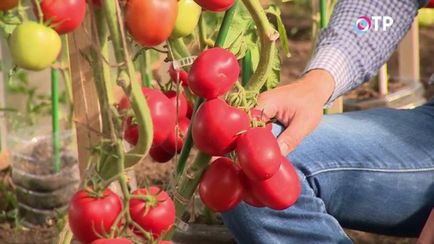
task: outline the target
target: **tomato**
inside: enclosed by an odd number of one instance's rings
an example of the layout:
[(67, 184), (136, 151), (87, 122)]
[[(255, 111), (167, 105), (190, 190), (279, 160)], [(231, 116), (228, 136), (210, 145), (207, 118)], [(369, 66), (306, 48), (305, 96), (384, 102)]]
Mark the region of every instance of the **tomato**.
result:
[(171, 35), (171, 38), (179, 38), (187, 36), (194, 32), (199, 20), (201, 13), (201, 7), (193, 0), (179, 0), (178, 3), (178, 15), (177, 15), (175, 27)]
[(236, 168), (233, 161), (228, 158), (222, 157), (217, 159), (211, 164), (202, 177), (199, 187), (199, 193), (202, 201), (212, 210), (218, 212), (224, 212), (229, 210), (236, 206), (242, 199), (243, 195), (243, 183), (240, 175), (240, 171)]
[(18, 0), (1, 0), (0, 3), (0, 11), (4, 11), (12, 9), (16, 7), (18, 3)]
[(296, 172), (293, 166), (286, 158), (282, 156), (281, 159), (281, 164), (279, 170), (270, 178), (264, 181), (255, 181), (249, 180), (249, 184), (251, 185), (251, 191), (254, 196), (261, 202), (268, 207), (277, 210), (282, 210), (287, 208), (294, 204), (300, 195), (301, 191), (301, 186)]
[(68, 213), (69, 218), (68, 219), (71, 230), (76, 239), (84, 243), (89, 243), (99, 238), (98, 235), (102, 235), (104, 233), (109, 233), (111, 227), (122, 210), (122, 206), (121, 199), (108, 188), (103, 191), (101, 198), (93, 196), (88, 192), (84, 190), (81, 190), (75, 193), (70, 202)]
[(175, 109), (175, 111), (178, 106), (177, 112), (178, 110), (178, 118), (181, 118), (186, 117), (188, 107), (187, 100), (184, 94), (185, 93), (180, 92), (178, 97), (176, 91), (169, 91), (164, 94), (170, 99)]
[(210, 11), (217, 12), (225, 11), (231, 7), (234, 4), (235, 0), (195, 0), (195, 2), (205, 9)]
[(244, 173), (252, 180), (265, 180), (273, 176), (279, 170), (281, 159), (281, 153), (276, 139), (269, 129), (262, 127), (250, 128), (246, 133), (239, 135), (236, 144), (236, 154), (240, 165)]
[(125, 238), (117, 238), (113, 239), (98, 239), (92, 242), (91, 244), (133, 244), (133, 242), (132, 241)]
[(241, 173), (241, 177), (243, 181), (244, 190), (243, 201), (248, 204), (250, 205), (258, 208), (265, 207), (265, 205), (257, 198), (253, 195), (252, 191), (252, 187), (248, 178), (244, 173)]
[(171, 160), (175, 154), (175, 152), (169, 152), (165, 150), (162, 146), (155, 146), (150, 148), (149, 154), (153, 160), (157, 161), (155, 162), (163, 163), (167, 162)]
[(145, 47), (150, 47), (158, 45), (168, 39), (174, 28), (178, 11), (178, 7), (177, 0), (129, 0), (127, 3), (125, 17), (127, 27), (129, 32), (136, 41)]
[(434, 8), (434, 0), (430, 0), (425, 7), (428, 8)]
[(180, 81), (182, 86), (184, 87), (188, 86), (188, 73), (184, 70), (183, 69), (175, 70), (175, 69), (172, 63), (169, 68), (168, 72), (172, 81), (177, 82), (179, 82)]
[(9, 40), (10, 51), (15, 64), (22, 68), (37, 71), (42, 70), (50, 66), (56, 59), (61, 49), (61, 40), (58, 34), (52, 29), (36, 22), (26, 21), (15, 28)]
[(235, 143), (238, 135), (237, 134), (249, 128), (249, 119), (246, 113), (240, 109), (229, 106), (226, 102), (220, 99), (214, 99), (204, 102), (198, 109), (194, 118), (192, 128), (192, 135), (194, 143), (199, 150), (212, 156), (221, 156), (232, 151), (235, 147)]
[[(142, 91), (147, 101), (150, 111), (154, 128), (153, 142), (153, 146), (157, 146), (162, 144), (166, 139), (169, 135), (172, 130), (173, 132), (175, 127), (176, 121), (176, 111), (170, 99), (165, 96), (160, 90), (148, 88), (144, 87)], [(136, 124), (132, 123), (131, 117), (126, 120), (126, 127), (124, 132), (124, 136), (127, 141), (132, 145), (136, 145), (138, 140), (138, 129)], [(130, 107), (128, 97), (123, 97), (119, 103), (118, 106), (119, 111), (122, 112)]]
[(266, 115), (263, 112), (263, 111), (256, 109), (252, 109), (251, 111), (251, 115), (253, 123), (261, 123), (266, 124), (265, 127), (271, 131), (272, 129), (272, 123), (270, 123), (270, 118)]
[[(80, 26), (84, 19), (86, 11), (86, 0), (42, 0), (40, 4), (43, 15), (44, 21), (51, 21), (50, 25), (60, 34), (63, 34), (71, 32)], [(34, 11), (37, 17), (37, 11), (35, 6)]]
[(175, 206), (172, 200), (166, 192), (155, 186), (150, 186), (149, 191), (146, 189), (139, 189), (133, 192), (132, 194), (137, 196), (141, 195), (150, 197), (150, 201), (147, 202), (143, 200), (134, 198), (130, 200), (129, 209), (132, 219), (138, 224), (146, 231), (152, 233), (153, 237), (157, 239), (163, 233), (169, 230), (174, 225), (175, 221)]
[(207, 99), (212, 99), (224, 94), (231, 89), (239, 77), (240, 69), (237, 59), (230, 51), (222, 48), (216, 47), (207, 50), (201, 53), (192, 65), (189, 75), (188, 83), (191, 90), (200, 97)]
[(193, 103), (188, 100), (187, 101), (188, 106), (187, 109), (187, 118), (191, 119), (193, 115), (193, 107), (194, 107)]
[(162, 145), (161, 145), (164, 150), (170, 153), (177, 153), (181, 152), (183, 146), (184, 138), (186, 137), (188, 129), (190, 124), (190, 120), (187, 118), (183, 118), (179, 120), (178, 129), (178, 135), (176, 134), (176, 130), (169, 134), (168, 138), (165, 141)]

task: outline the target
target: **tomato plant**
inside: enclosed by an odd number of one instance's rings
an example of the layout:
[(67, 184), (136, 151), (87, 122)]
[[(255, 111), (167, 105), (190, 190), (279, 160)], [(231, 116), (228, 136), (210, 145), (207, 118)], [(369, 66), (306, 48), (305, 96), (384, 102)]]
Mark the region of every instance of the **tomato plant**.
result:
[(213, 99), (202, 104), (196, 113), (192, 127), (192, 135), (195, 145), (203, 152), (213, 156), (222, 156), (227, 153), (231, 152), (234, 148), (238, 133), (248, 129), (249, 127), (249, 119), (246, 113), (240, 109), (229, 106), (226, 102), (220, 99)]
[(219, 212), (224, 212), (229, 210), (236, 206), (241, 200), (243, 196), (243, 183), (240, 174), (241, 173), (235, 166), (233, 160), (223, 157), (217, 159), (211, 164), (202, 177), (199, 187), (199, 193), (202, 200), (210, 209)]
[(89, 243), (99, 238), (98, 235), (109, 232), (111, 227), (122, 210), (122, 204), (120, 198), (108, 188), (102, 192), (100, 197), (97, 193), (91, 193), (85, 190), (81, 190), (74, 194), (70, 202), (68, 213), (69, 218), (68, 218), (70, 227), (76, 239), (84, 243)]
[(228, 9), (233, 5), (235, 1), (233, 0), (195, 0), (197, 3), (205, 9), (211, 11), (215, 12), (219, 12), (224, 11)]
[(249, 180), (248, 185), (250, 183), (251, 191), (255, 198), (268, 207), (277, 210), (282, 210), (287, 208), (294, 204), (298, 198), (301, 192), (301, 187), (298, 176), (293, 166), (286, 158), (282, 156), (279, 170), (270, 178), (264, 181), (255, 181)]
[(125, 19), (129, 32), (136, 41), (145, 47), (150, 47), (158, 45), (168, 39), (174, 28), (178, 11), (178, 4), (176, 0), (149, 0), (145, 1), (141, 0), (128, 0), (126, 8)]
[(190, 124), (190, 120), (187, 118), (183, 118), (179, 120), (178, 129), (177, 133), (176, 134), (176, 130), (169, 134), (168, 138), (163, 142), (162, 147), (165, 151), (172, 153), (179, 153), (181, 150), (183, 146), (184, 139), (187, 133)]
[(240, 67), (236, 57), (229, 51), (219, 47), (209, 49), (201, 53), (192, 65), (189, 75), (188, 83), (190, 88), (197, 96), (208, 99), (215, 98), (229, 91), (238, 79), (240, 72)]
[(0, 10), (3, 11), (9, 10), (15, 8), (17, 6), (18, 2), (18, 0), (3, 0), (1, 1), (0, 2)]
[(10, 51), (15, 64), (22, 68), (37, 71), (42, 70), (48, 67), (56, 60), (61, 48), (61, 40), (58, 34), (52, 29), (36, 22), (27, 21), (16, 27), (9, 40)]
[[(71, 32), (80, 26), (84, 19), (86, 11), (86, 0), (41, 0), (40, 4), (43, 15), (44, 21), (49, 21), (51, 26), (60, 34), (63, 34)], [(35, 15), (37, 16), (37, 12), (34, 8)]]
[(177, 15), (175, 27), (171, 35), (172, 38), (179, 38), (187, 36), (191, 34), (195, 29), (198, 23), (201, 12), (201, 7), (193, 0), (179, 0), (178, 3), (178, 15)]
[(133, 197), (142, 196), (147, 197), (146, 200), (134, 198), (130, 201), (129, 209), (132, 219), (138, 224), (146, 231), (150, 232), (155, 238), (159, 238), (161, 234), (162, 234), (169, 230), (175, 222), (175, 207), (173, 202), (167, 193), (163, 191), (159, 188), (155, 186), (151, 186), (148, 190), (146, 189), (138, 189), (132, 193)]
[(249, 129), (246, 133), (241, 134), (237, 140), (236, 151), (237, 158), (244, 173), (252, 180), (265, 180), (273, 176), (279, 168), (281, 160), (281, 152), (275, 137), (268, 128), (259, 127)]

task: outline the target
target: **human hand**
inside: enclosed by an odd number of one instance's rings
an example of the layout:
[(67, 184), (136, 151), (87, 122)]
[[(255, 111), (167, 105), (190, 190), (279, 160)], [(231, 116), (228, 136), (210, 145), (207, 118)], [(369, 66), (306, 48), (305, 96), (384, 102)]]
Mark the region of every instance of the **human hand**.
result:
[(316, 69), (308, 72), (301, 78), (295, 82), (260, 94), (258, 101), (257, 109), (262, 110), (264, 114), (271, 118), (275, 118), (286, 127), (285, 131), (277, 138), (282, 155), (286, 156), (290, 152), (295, 149), (302, 140), (306, 136), (316, 128), (320, 121), (323, 113), (323, 107), (330, 97), (334, 89), (335, 83), (331, 75), (325, 70)]

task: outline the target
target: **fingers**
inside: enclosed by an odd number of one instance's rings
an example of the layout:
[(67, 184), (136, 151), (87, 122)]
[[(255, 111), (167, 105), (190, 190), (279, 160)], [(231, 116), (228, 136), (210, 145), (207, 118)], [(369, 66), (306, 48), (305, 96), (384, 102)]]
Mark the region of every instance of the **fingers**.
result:
[(306, 136), (316, 127), (320, 120), (320, 116), (317, 118), (312, 118), (317, 116), (311, 114), (305, 113), (298, 113), (300, 114), (295, 114), (286, 130), (284, 130), (277, 140), (281, 151), (282, 155), (286, 156), (298, 146), (305, 136)]
[(257, 106), (254, 108), (261, 111), (269, 118), (273, 118), (276, 116), (277, 110), (276, 106), (271, 98), (272, 97), (267, 94), (270, 92), (266, 92), (264, 93), (259, 95), (257, 103)]

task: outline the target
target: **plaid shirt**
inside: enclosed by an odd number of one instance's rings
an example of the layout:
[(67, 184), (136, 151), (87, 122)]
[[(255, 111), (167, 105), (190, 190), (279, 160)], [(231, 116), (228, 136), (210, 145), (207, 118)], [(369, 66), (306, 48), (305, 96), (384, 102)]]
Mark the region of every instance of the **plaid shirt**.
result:
[[(353, 89), (369, 79), (376, 74), (377, 70), (385, 63), (396, 48), (399, 42), (410, 28), (414, 18), (417, 14), (418, 8), (424, 6), (428, 0), (339, 0), (336, 5), (328, 27), (322, 30), (313, 56), (307, 66), (304, 72), (314, 69), (323, 69), (328, 71), (333, 77), (336, 83), (335, 89), (329, 100), (329, 103), (333, 102), (336, 98)], [(388, 29), (376, 31), (370, 29), (362, 34), (356, 32), (355, 27), (355, 22), (361, 16), (389, 16), (393, 18), (393, 23)]]

